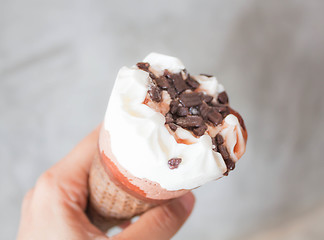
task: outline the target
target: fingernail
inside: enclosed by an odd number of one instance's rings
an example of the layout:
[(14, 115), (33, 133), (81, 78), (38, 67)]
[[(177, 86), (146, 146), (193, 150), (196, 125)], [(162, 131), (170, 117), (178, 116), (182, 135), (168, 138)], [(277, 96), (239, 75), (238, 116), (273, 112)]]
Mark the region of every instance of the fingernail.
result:
[(182, 196), (178, 199), (180, 203), (181, 203), (187, 212), (188, 213), (190, 213), (192, 210), (195, 202), (195, 198), (193, 194), (190, 192)]

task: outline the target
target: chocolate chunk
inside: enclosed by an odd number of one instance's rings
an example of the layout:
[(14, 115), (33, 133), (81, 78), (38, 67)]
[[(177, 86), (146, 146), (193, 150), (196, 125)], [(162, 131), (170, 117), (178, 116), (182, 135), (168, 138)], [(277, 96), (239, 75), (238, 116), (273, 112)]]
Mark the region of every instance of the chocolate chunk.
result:
[(171, 113), (167, 113), (165, 116), (166, 122), (164, 123), (168, 124), (174, 122), (174, 121), (173, 117)]
[(216, 126), (222, 122), (223, 118), (221, 114), (217, 111), (215, 109), (211, 109), (208, 113), (207, 116), (208, 120), (209, 120)]
[(149, 94), (152, 100), (156, 102), (160, 102), (162, 99), (161, 90), (157, 87), (153, 85), (152, 87), (151, 85), (148, 91)]
[(230, 158), (229, 159), (225, 159), (224, 161), (227, 167), (228, 171), (233, 170), (234, 170), (235, 166), (235, 162)]
[(221, 155), (222, 155), (223, 159), (229, 159), (230, 156), (228, 152), (226, 147), (224, 146), (226, 145), (218, 145), (218, 150)]
[(174, 100), (172, 102), (171, 100), (170, 107), (170, 111), (172, 114), (176, 114), (179, 107), (180, 107), (180, 103), (178, 101)]
[(186, 81), (187, 84), (193, 89), (197, 89), (199, 86), (200, 85), (199, 82), (194, 79), (189, 75), (188, 76), (188, 77)]
[(197, 106), (201, 104), (202, 103), (202, 99), (201, 95), (202, 95), (201, 93), (191, 92), (184, 92), (180, 95), (179, 99), (183, 106), (188, 107)]
[(169, 87), (169, 84), (166, 78), (162, 76), (163, 77), (156, 78), (155, 80), (157, 85), (161, 88), (165, 90)]
[(201, 73), (200, 75), (208, 77), (213, 77), (213, 75), (212, 75)]
[(187, 85), (183, 79), (181, 75), (181, 73), (177, 74), (174, 74), (170, 76), (170, 79), (172, 79), (176, 90), (178, 94), (179, 94), (185, 90), (189, 88), (188, 87)]
[(222, 104), (227, 104), (228, 102), (228, 97), (226, 92), (224, 91), (220, 93), (219, 94), (217, 98), (218, 102)]
[(198, 109), (196, 108), (198, 107), (190, 107), (189, 110), (190, 114), (195, 115), (199, 115), (200, 113)]
[(153, 79), (156, 79), (158, 77), (154, 76), (156, 75), (151, 72), (149, 72), (149, 76)]
[(172, 80), (168, 79), (168, 82), (169, 84), (167, 88), (167, 92), (168, 92), (171, 98), (171, 99), (175, 99), (177, 97), (177, 93), (176, 91), (173, 83)]
[(204, 102), (199, 106), (200, 115), (205, 119), (207, 119), (208, 114), (211, 108)]
[(196, 127), (200, 127), (204, 122), (202, 118), (203, 117), (197, 116), (192, 116), (190, 115), (186, 117), (181, 117), (176, 120), (176, 124), (180, 126), (185, 128)]
[(146, 71), (148, 71), (148, 69), (150, 66), (150, 64), (146, 62), (140, 62), (136, 64), (139, 69)]
[(203, 94), (202, 99), (203, 97), (203, 101), (205, 101), (207, 103), (211, 102), (213, 99), (213, 97), (207, 94)]
[(217, 145), (220, 145), (224, 143), (224, 139), (223, 139), (222, 135), (218, 134), (215, 136), (215, 141)]
[(193, 133), (197, 136), (201, 136), (204, 135), (204, 134), (207, 129), (207, 125), (205, 124), (201, 125), (200, 127), (196, 128), (193, 129)]
[(173, 123), (170, 123), (168, 124), (169, 126), (172, 131), (176, 131), (177, 129), (177, 125)]
[(178, 168), (179, 164), (183, 161), (182, 160), (181, 158), (171, 158), (168, 162), (169, 168), (172, 169)]
[(186, 116), (190, 113), (189, 112), (188, 108), (183, 107), (179, 107), (177, 110), (177, 115), (181, 117)]

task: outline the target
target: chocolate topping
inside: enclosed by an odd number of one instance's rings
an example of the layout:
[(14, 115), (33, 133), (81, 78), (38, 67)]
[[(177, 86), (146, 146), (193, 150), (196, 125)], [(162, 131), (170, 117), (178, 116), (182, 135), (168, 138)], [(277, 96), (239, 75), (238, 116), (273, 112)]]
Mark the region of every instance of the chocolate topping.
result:
[(199, 82), (194, 79), (189, 75), (188, 76), (188, 77), (186, 81), (186, 82), (191, 88), (195, 90), (196, 89), (198, 88), (200, 84), (199, 83)]
[(202, 95), (201, 93), (193, 92), (185, 92), (181, 94), (179, 98), (180, 102), (186, 107), (191, 107), (200, 105), (202, 102)]
[[(237, 116), (242, 127), (245, 130), (244, 122), (240, 115), (228, 106), (228, 97), (226, 92), (224, 91), (218, 94), (217, 100), (212, 96), (205, 93), (194, 91), (200, 86), (199, 82), (189, 75), (185, 69), (179, 73), (174, 74), (169, 72), (168, 70), (165, 70), (163, 76), (156, 76), (150, 70), (150, 63), (139, 62), (136, 66), (142, 70), (148, 72), (152, 80), (149, 86), (148, 93), (149, 96), (153, 102), (162, 102), (162, 91), (167, 91), (172, 100), (169, 107), (169, 111), (165, 116), (165, 124), (167, 124), (172, 131), (176, 131), (179, 126), (189, 131), (190, 131), (198, 137), (203, 136), (208, 129), (208, 125), (216, 126), (222, 123), (223, 119), (230, 113)], [(218, 133), (216, 136), (212, 138), (213, 151), (221, 153), (227, 167), (227, 171), (223, 174), (227, 176), (229, 172), (235, 168), (235, 163), (230, 157), (230, 155), (224, 143), (223, 137)], [(169, 168), (174, 169), (178, 167), (182, 160), (181, 158), (173, 158), (168, 161)], [(201, 74), (208, 77), (212, 77), (211, 75)]]
[(213, 99), (213, 97), (207, 94), (203, 94), (202, 99), (207, 103), (211, 102)]
[(212, 108), (208, 113), (207, 116), (208, 120), (209, 120), (216, 126), (222, 122), (223, 118), (222, 116), (216, 109)]
[(215, 141), (217, 145), (220, 145), (224, 143), (224, 141), (223, 137), (219, 134), (218, 133), (215, 137)]
[(150, 64), (146, 62), (139, 62), (138, 64), (137, 62), (137, 67), (142, 70), (147, 71), (148, 71), (148, 70), (150, 66)]
[(162, 76), (160, 77), (155, 79), (156, 82), (158, 86), (164, 90), (166, 90), (169, 86), (169, 84), (167, 80), (164, 76)]
[(172, 131), (176, 131), (177, 129), (177, 125), (173, 123), (170, 123), (168, 124), (169, 126)]
[(161, 91), (159, 88), (153, 85), (154, 86), (150, 86), (148, 92), (152, 100), (156, 102), (160, 102), (162, 100)]
[(182, 78), (182, 76), (180, 72), (179, 74), (175, 74), (171, 75), (171, 79), (173, 80), (174, 85), (177, 92), (177, 94), (179, 94), (183, 92), (185, 90), (189, 88), (188, 86)]
[(222, 156), (224, 160), (229, 159), (230, 156), (228, 152), (226, 147), (223, 145), (218, 145), (218, 151)]
[(181, 158), (171, 158), (168, 162), (169, 168), (172, 169), (178, 168), (179, 164), (183, 161), (182, 160)]
[(183, 117), (188, 115), (189, 113), (189, 109), (184, 107), (179, 107), (177, 110), (177, 115)]
[(227, 104), (228, 102), (228, 97), (226, 92), (224, 91), (220, 93), (219, 94), (217, 99), (219, 103), (223, 104)]
[(166, 121), (165, 122), (166, 124), (174, 122), (174, 120), (171, 113), (167, 113), (165, 116)]
[(195, 128), (192, 130), (193, 132), (196, 136), (200, 136), (204, 135), (204, 134), (207, 129), (207, 125), (205, 124), (201, 125), (200, 127), (196, 128)]
[(185, 128), (196, 127), (200, 127), (204, 122), (202, 118), (203, 117), (197, 116), (193, 116), (189, 115), (186, 117), (181, 117), (177, 119), (176, 120), (176, 124), (180, 126)]

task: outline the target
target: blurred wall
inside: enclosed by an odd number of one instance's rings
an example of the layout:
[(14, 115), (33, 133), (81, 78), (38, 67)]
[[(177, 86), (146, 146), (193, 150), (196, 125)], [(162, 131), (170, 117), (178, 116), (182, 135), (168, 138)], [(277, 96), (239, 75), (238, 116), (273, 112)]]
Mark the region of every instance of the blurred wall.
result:
[(24, 193), (34, 185), (38, 176), (62, 157), (103, 119), (108, 98), (118, 69), (123, 65), (131, 66), (152, 51), (178, 56), (192, 73), (214, 73), (227, 89), (233, 107), (239, 110), (244, 117), (249, 133), (247, 153), (230, 176), (196, 189), (197, 205), (192, 216), (174, 239), (324, 239), (324, 230), (319, 223), (324, 221), (324, 161), (320, 151), (323, 146), (324, 120), (324, 60), (323, 1), (276, 0), (272, 1), (243, 0), (189, 1), (80, 1), (0, 0), (0, 185), (1, 189), (0, 206), (0, 239), (14, 239), (19, 222), (20, 206)]

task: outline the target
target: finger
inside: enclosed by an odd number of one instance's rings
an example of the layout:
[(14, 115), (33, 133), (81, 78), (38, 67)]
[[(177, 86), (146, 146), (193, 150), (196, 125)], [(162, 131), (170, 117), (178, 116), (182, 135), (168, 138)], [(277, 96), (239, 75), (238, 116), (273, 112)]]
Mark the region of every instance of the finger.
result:
[(43, 196), (45, 192), (50, 195), (56, 195), (55, 198), (60, 198), (60, 194), (63, 194), (63, 198), (77, 204), (83, 211), (86, 207), (88, 191), (88, 176), (90, 168), (94, 155), (97, 150), (97, 146), (100, 125), (94, 131), (85, 138), (65, 157), (44, 173), (42, 175), (37, 182), (36, 189), (42, 192)]
[(175, 199), (168, 203), (157, 207), (148, 211), (141, 216), (138, 221), (133, 224), (127, 228), (121, 233), (116, 237), (121, 239), (144, 240), (152, 239), (157, 240), (166, 240), (171, 238), (180, 228), (189, 216), (193, 208), (195, 200), (194, 195), (190, 192), (179, 198)]

